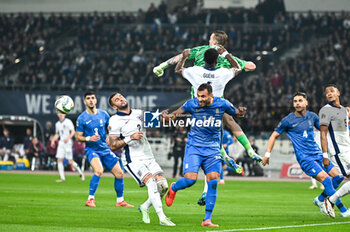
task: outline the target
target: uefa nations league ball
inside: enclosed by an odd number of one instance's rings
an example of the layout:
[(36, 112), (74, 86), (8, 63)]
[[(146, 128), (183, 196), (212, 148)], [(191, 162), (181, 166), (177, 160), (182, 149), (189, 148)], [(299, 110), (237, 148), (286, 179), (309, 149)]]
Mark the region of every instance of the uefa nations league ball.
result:
[(55, 106), (56, 110), (64, 114), (68, 114), (74, 107), (74, 102), (70, 96), (66, 95), (61, 95), (63, 96), (58, 97), (56, 101), (55, 102)]

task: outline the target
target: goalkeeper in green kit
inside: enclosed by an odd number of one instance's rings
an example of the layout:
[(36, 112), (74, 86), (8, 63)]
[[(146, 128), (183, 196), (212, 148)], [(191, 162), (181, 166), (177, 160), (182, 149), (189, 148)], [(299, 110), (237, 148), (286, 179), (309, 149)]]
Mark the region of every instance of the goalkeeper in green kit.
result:
[[(228, 38), (225, 32), (221, 31), (214, 31), (210, 37), (209, 45), (200, 46), (195, 48), (189, 49), (190, 55), (187, 59), (195, 59), (194, 65), (203, 67), (205, 66), (204, 55), (207, 50), (211, 48), (220, 49), (221, 46), (225, 46), (227, 42)], [(232, 132), (237, 139), (244, 147), (247, 151), (250, 156), (253, 159), (259, 162), (261, 161), (261, 157), (257, 155), (251, 147), (249, 142), (246, 136), (243, 132), (239, 125), (230, 116), (230, 120), (224, 120), (224, 122)], [(169, 66), (176, 64), (183, 59), (182, 53), (176, 56), (171, 58), (165, 62), (154, 68), (153, 71), (157, 76), (162, 76), (164, 72), (163, 70)], [(242, 173), (242, 168), (234, 162), (234, 160), (227, 155), (224, 149), (222, 149), (221, 153), (226, 163), (231, 167), (238, 173)], [(253, 62), (241, 60), (231, 55), (241, 68), (239, 69), (244, 69), (252, 71), (255, 70), (256, 66)], [(223, 56), (219, 56), (218, 59), (216, 68), (232, 68), (230, 61)], [(207, 186), (206, 185), (204, 191), (198, 202), (199, 205), (205, 205), (205, 201), (206, 191)]]

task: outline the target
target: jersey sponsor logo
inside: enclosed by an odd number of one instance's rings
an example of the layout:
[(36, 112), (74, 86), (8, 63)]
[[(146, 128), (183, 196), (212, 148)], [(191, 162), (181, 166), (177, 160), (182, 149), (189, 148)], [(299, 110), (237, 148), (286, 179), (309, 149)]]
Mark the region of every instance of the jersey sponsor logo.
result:
[(293, 124), (292, 127), (295, 127), (299, 124), (297, 123), (295, 124)]
[(144, 128), (160, 128), (161, 124), (160, 115), (162, 114), (158, 111), (160, 110), (158, 109), (155, 111), (144, 111), (144, 122), (143, 124)]
[(92, 120), (90, 120), (86, 122), (87, 126)]

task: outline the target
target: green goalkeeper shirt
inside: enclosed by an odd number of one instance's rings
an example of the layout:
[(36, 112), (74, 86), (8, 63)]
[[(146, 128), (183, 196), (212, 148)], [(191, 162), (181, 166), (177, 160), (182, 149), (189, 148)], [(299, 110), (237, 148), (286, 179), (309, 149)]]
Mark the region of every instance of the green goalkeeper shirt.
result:
[[(204, 54), (208, 49), (213, 48), (216, 46), (202, 45), (204, 46), (199, 46), (191, 49), (190, 52), (189, 60), (195, 59), (194, 65), (196, 66), (205, 67)], [(218, 62), (216, 68), (231, 68), (231, 64), (230, 63), (226, 58), (219, 56), (218, 58)], [(236, 61), (240, 66), (242, 70), (243, 70), (247, 62), (248, 61), (245, 61), (233, 56), (234, 55), (230, 54)]]

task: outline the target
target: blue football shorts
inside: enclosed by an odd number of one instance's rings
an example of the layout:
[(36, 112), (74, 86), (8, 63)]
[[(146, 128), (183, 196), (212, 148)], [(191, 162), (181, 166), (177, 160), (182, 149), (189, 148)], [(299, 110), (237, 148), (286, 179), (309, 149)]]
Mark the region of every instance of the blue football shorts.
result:
[(183, 165), (183, 173), (193, 172), (198, 173), (200, 167), (203, 169), (205, 174), (207, 174), (211, 172), (215, 172), (220, 173), (222, 168), (222, 162), (221, 164), (222, 159), (220, 153), (220, 148), (200, 147), (190, 145), (186, 145), (184, 158)]
[(322, 161), (323, 161), (323, 157), (322, 154), (318, 154), (320, 155), (316, 155), (303, 160), (300, 160), (299, 163), (302, 169), (307, 175), (315, 178), (321, 171), (325, 171), (327, 174), (334, 166), (333, 164), (330, 160), (330, 163), (327, 169), (324, 167)]
[(85, 153), (88, 158), (90, 164), (93, 158), (97, 158), (100, 159), (101, 162), (104, 167), (106, 167), (110, 172), (120, 159), (120, 158), (115, 155), (112, 151), (108, 149), (101, 151), (90, 150), (87, 149), (86, 148)]

